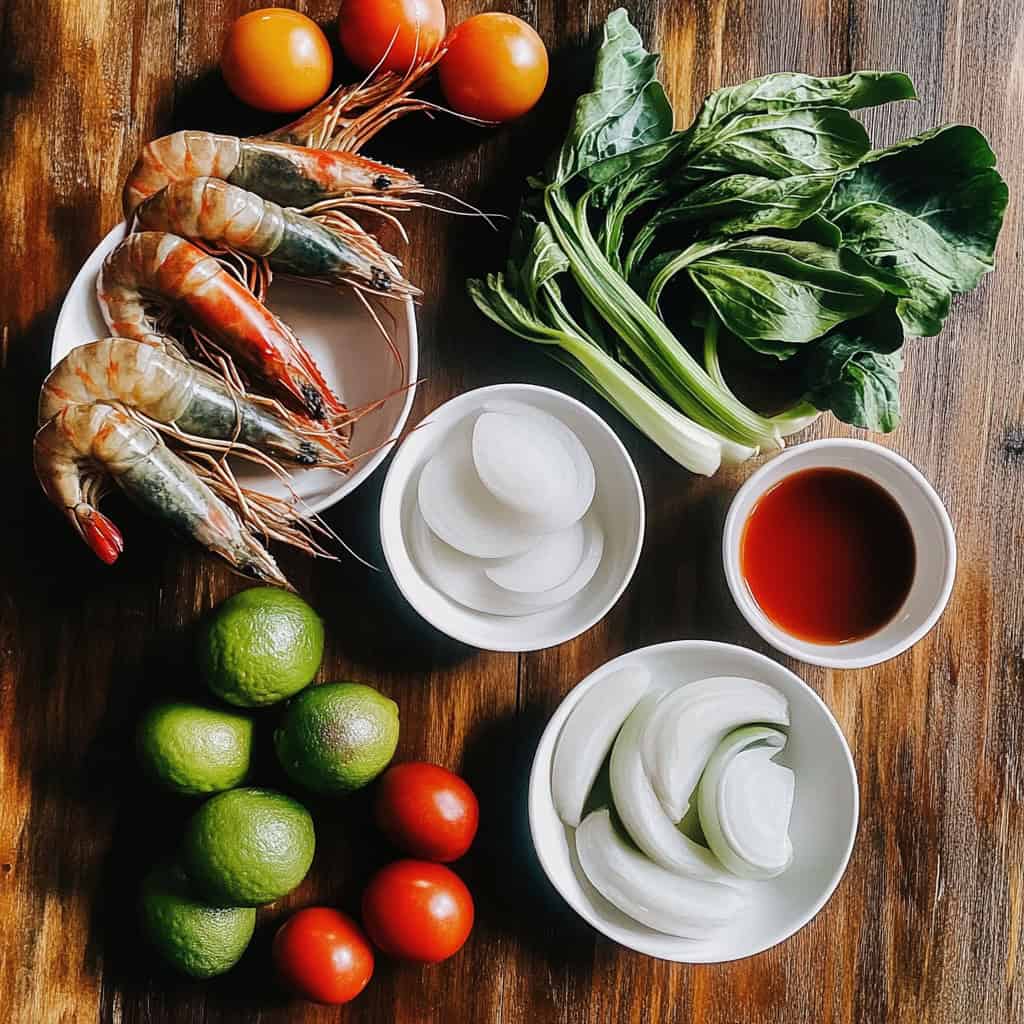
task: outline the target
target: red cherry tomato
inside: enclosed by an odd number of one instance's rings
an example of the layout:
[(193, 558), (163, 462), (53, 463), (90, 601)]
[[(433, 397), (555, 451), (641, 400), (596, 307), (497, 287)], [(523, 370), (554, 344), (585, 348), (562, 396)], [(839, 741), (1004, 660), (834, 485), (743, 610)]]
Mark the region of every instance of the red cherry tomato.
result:
[(523, 115), (535, 105), (544, 91), (548, 76), (548, 56), (543, 42), (533, 28), (515, 16), (499, 13), (484, 13), (470, 18), (457, 26), (446, 40), (447, 49), (438, 66), (441, 87), (449, 104), (458, 112), (491, 121), (508, 121)]
[(444, 866), (426, 861), (400, 860), (387, 865), (372, 878), (363, 895), (362, 908), (363, 923), (371, 939), (383, 952), (399, 958), (430, 963), (438, 962), (451, 956), (461, 948), (470, 934), (474, 918), (474, 905), (468, 889), (458, 876)]
[(346, 915), (327, 907), (312, 907), (297, 912), (278, 929), (273, 942), (273, 958), (279, 975), (287, 986), (303, 997), (320, 1003), (336, 1005), (349, 1002), (361, 993), (371, 978), (374, 967), (374, 957), (371, 946), (356, 922)]
[(410, 855), (424, 859), (445, 862), (456, 860), (468, 850), (476, 834), (479, 818), (479, 805), (474, 793), (463, 779), (444, 768), (434, 764), (418, 762), (398, 764), (388, 769), (379, 781), (375, 801), (375, 819), (378, 826), (394, 845)]
[(367, 72), (378, 66), (401, 74), (410, 69), (417, 60), (433, 54), (445, 36), (446, 16), (442, 0), (342, 0), (338, 18), (338, 32), (343, 51), (351, 62)]
[(250, 12), (238, 18), (231, 26), (222, 52), (221, 69), (229, 89), (242, 101), (260, 110), (282, 113), (291, 113), (310, 107), (323, 97), (330, 85), (333, 72), (333, 58), (327, 39), (317, 24), (300, 12), (278, 8), (268, 8)]

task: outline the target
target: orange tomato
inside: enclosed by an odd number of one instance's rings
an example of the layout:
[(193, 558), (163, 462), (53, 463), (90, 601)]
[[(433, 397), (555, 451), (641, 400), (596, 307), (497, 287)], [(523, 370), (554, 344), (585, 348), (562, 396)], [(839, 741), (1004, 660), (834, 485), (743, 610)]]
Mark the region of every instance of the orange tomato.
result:
[(548, 76), (548, 56), (543, 42), (533, 28), (515, 16), (499, 13), (484, 13), (470, 18), (457, 26), (447, 39), (447, 51), (441, 61), (438, 70), (441, 86), (448, 103), (458, 112), (491, 121), (508, 121), (523, 115), (535, 105), (544, 91)]
[(300, 12), (279, 8), (268, 8), (251, 12), (238, 18), (231, 26), (222, 52), (221, 69), (228, 87), (240, 100), (260, 110), (281, 113), (291, 113), (309, 108), (323, 97), (329, 88), (333, 72), (333, 59), (328, 41), (317, 24)]
[(338, 18), (339, 39), (345, 55), (359, 68), (368, 71), (378, 66), (401, 74), (408, 70), (416, 60), (433, 53), (444, 38), (446, 15), (442, 0), (342, 0)]

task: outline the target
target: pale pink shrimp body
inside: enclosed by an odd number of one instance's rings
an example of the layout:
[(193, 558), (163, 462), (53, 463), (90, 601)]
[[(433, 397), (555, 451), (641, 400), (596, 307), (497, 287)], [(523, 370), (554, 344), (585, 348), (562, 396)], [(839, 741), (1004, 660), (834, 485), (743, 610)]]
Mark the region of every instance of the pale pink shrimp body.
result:
[(148, 422), (178, 440), (220, 442), (218, 450), (252, 449), (270, 459), (301, 465), (345, 469), (350, 465), (338, 437), (310, 424), (308, 430), (276, 409), (274, 403), (254, 399), (231, 388), (220, 378), (199, 365), (180, 356), (172, 342), (145, 344), (125, 338), (105, 338), (76, 347), (49, 372), (40, 392), (38, 420), (41, 424), (71, 405), (104, 402), (134, 410)]
[(419, 291), (403, 278), (396, 261), (372, 235), (354, 223), (329, 227), (313, 219), (218, 178), (201, 177), (170, 183), (137, 207), (137, 223), (142, 229), (169, 232), (256, 257), (266, 257), (273, 271), (328, 284), (349, 285), (375, 293), (402, 296), (416, 295)]
[(145, 342), (164, 341), (153, 305), (172, 309), (236, 360), (294, 400), (313, 418), (337, 420), (347, 416), (346, 406), (331, 391), (310, 354), (289, 327), (258, 300), (212, 256), (178, 236), (162, 232), (140, 232), (129, 235), (106, 257), (97, 281), (97, 295), (102, 314), (113, 335)]
[(114, 406), (103, 403), (66, 406), (39, 429), (34, 441), (34, 462), (37, 476), (49, 500), (63, 511), (70, 524), (100, 559), (111, 565), (124, 549), (120, 530), (95, 507), (113, 482), (136, 504), (178, 532), (192, 538), (243, 573), (280, 586), (290, 585), (269, 553), (233, 512), (185, 461), (171, 451), (154, 431)]
[(171, 183), (202, 177), (219, 178), (286, 207), (304, 208), (325, 200), (355, 196), (400, 196), (422, 190), (418, 180), (398, 168), (368, 160), (351, 152), (311, 148), (283, 143), (247, 139), (201, 131), (180, 131), (151, 142), (144, 147), (124, 186), (123, 201), (125, 216), (130, 220), (139, 204)]

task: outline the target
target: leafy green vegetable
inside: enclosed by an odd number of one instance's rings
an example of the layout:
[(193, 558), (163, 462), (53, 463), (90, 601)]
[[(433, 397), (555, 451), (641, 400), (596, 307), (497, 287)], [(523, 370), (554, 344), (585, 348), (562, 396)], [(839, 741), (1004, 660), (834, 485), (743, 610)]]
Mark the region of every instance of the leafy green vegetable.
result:
[(729, 330), (756, 348), (759, 341), (784, 343), (770, 348), (771, 353), (783, 359), (795, 353), (797, 347), (820, 337), (839, 324), (868, 312), (880, 303), (885, 293), (873, 279), (850, 272), (838, 251), (813, 243), (766, 236), (750, 236), (721, 242), (699, 243), (682, 252), (662, 269), (652, 282), (647, 300), (655, 307), (667, 281), (683, 268), (707, 299), (717, 315)]
[(804, 373), (807, 398), (816, 408), (831, 411), (844, 422), (875, 431), (890, 432), (900, 424), (900, 409), (898, 377), (902, 365), (903, 330), (891, 302), (864, 318), (845, 324), (831, 332), (810, 350)]
[(868, 155), (852, 176), (838, 184), (827, 214), (842, 234), (843, 242), (883, 273), (897, 277), (907, 288), (896, 309), (910, 333), (929, 336), (940, 332), (953, 294), (972, 290), (993, 266), (993, 251), (1001, 226), (1008, 196), (1007, 186), (995, 169), (995, 157), (983, 136), (975, 128), (955, 125), (937, 129)]
[[(530, 178), (533, 191), (519, 216), (506, 270), (467, 284), (473, 300), (486, 315), (522, 338), (545, 345), (682, 465), (703, 473), (781, 442), (824, 410), (865, 429), (891, 431), (898, 423), (902, 333), (935, 334), (940, 328), (954, 293), (970, 290), (991, 267), (1008, 195), (987, 142), (973, 127), (946, 126), (878, 151), (851, 111), (916, 97), (906, 75), (865, 70), (829, 79), (785, 72), (718, 90), (706, 99), (691, 127), (674, 132), (672, 111), (656, 75), (658, 56), (648, 53), (623, 9), (608, 16), (591, 91), (579, 98), (567, 137), (543, 178)], [(747, 406), (730, 386), (717, 351), (719, 336), (750, 350), (744, 357), (755, 371), (773, 366), (780, 392), (794, 397), (791, 407), (770, 418)]]
[(598, 162), (662, 139), (671, 133), (673, 118), (671, 107), (656, 74), (658, 57), (645, 51), (640, 35), (631, 24), (625, 11), (619, 8), (608, 17), (604, 29), (604, 41), (598, 54), (592, 91), (578, 99), (570, 131), (559, 154), (552, 179), (556, 182), (564, 182)]

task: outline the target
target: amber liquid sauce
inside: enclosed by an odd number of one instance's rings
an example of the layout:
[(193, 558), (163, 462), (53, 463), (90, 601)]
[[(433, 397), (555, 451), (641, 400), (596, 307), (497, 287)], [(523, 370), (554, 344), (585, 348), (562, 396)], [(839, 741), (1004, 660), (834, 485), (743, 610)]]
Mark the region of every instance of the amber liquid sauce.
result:
[(743, 529), (740, 551), (740, 569), (757, 604), (776, 626), (795, 637), (813, 643), (844, 644), (871, 635), (891, 621), (905, 601), (914, 578), (916, 555), (912, 531), (899, 505), (882, 487), (860, 474), (837, 468), (814, 468), (791, 474), (772, 487), (757, 501)]

